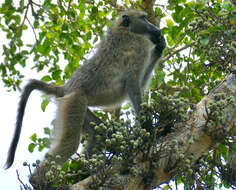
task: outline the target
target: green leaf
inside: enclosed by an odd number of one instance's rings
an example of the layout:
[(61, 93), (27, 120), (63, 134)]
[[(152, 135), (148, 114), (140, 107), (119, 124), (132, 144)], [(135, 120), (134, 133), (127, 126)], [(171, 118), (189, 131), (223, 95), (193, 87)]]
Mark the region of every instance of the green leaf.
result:
[(90, 30), (86, 35), (87, 39), (88, 40), (92, 39), (92, 34)]
[[(236, 143), (233, 144), (233, 150), (232, 148), (233, 152), (231, 153), (236, 154)], [(236, 157), (235, 158), (236, 160)]]
[(17, 24), (20, 24), (21, 18), (19, 15), (17, 15), (14, 17), (14, 21), (15, 20)]
[(177, 176), (176, 181), (178, 185), (182, 183), (181, 179), (182, 178), (178, 177)]
[(20, 0), (20, 8), (24, 8), (24, 0)]
[(80, 0), (79, 4), (79, 8), (78, 6), (80, 12), (79, 17), (83, 19), (83, 18), (85, 15), (86, 8), (85, 5), (85, 0)]
[(196, 2), (194, 1), (190, 1), (185, 4), (185, 5), (192, 8), (194, 7)]
[(42, 145), (39, 145), (38, 150), (40, 152), (46, 147)]
[(70, 165), (70, 166), (73, 170), (77, 170), (81, 169), (81, 165), (83, 165), (79, 162), (72, 162)]
[(167, 19), (166, 22), (168, 27), (173, 27), (174, 25), (173, 21), (171, 19)]
[(205, 36), (200, 39), (200, 43), (205, 46), (209, 43), (210, 39), (208, 36)]
[(9, 5), (12, 5), (13, 0), (5, 0), (5, 3)]
[(169, 190), (170, 189), (168, 185), (166, 185), (162, 188), (165, 190)]
[(219, 144), (219, 148), (222, 155), (226, 162), (227, 161), (228, 161), (229, 158), (229, 154), (228, 147), (225, 146), (227, 145)]
[(52, 80), (50, 76), (48, 75), (45, 76), (40, 79), (47, 82), (48, 82)]
[(236, 16), (235, 15), (231, 15), (229, 19), (230, 20), (230, 24), (235, 25), (236, 25)]
[(39, 27), (39, 23), (36, 19), (33, 24), (34, 28), (38, 28)]
[(96, 7), (92, 7), (92, 12), (93, 14), (97, 14), (98, 12), (98, 8)]
[(45, 56), (48, 56), (50, 51), (51, 51), (51, 46), (50, 48), (51, 44), (48, 38), (46, 38), (43, 43), (44, 44), (39, 44), (38, 47), (38, 51)]
[(230, 11), (231, 5), (231, 3), (226, 1), (223, 2), (223, 7), (228, 11)]
[(130, 104), (126, 104), (122, 106), (122, 109), (126, 110), (130, 109)]
[(174, 42), (171, 36), (169, 34), (167, 37), (167, 41), (170, 46), (173, 46), (174, 44)]
[(57, 81), (60, 80), (60, 75), (62, 71), (61, 70), (57, 70), (52, 73), (52, 78)]
[(43, 144), (45, 147), (49, 147), (50, 145), (50, 139), (46, 137), (42, 139)]
[(29, 138), (34, 142), (38, 141), (37, 140), (37, 134), (35, 133)]
[(204, 8), (205, 6), (205, 2), (202, 0), (197, 0), (195, 5), (195, 9), (199, 9), (199, 10)]
[(44, 129), (44, 133), (48, 135), (52, 134), (51, 133), (51, 132), (50, 128), (46, 127)]
[(35, 147), (36, 147), (36, 144), (34, 143), (30, 143), (32, 144), (29, 144), (28, 148), (29, 152), (33, 153), (31, 152), (33, 152)]
[(163, 84), (165, 76), (165, 72), (161, 71), (157, 71), (156, 73), (157, 77), (156, 75), (157, 83), (157, 87), (159, 87)]
[(45, 110), (48, 104), (49, 104), (49, 100), (47, 98), (43, 97), (43, 100), (41, 104), (41, 108), (43, 111), (44, 113), (45, 111)]
[(206, 30), (203, 30), (198, 33), (198, 35), (202, 35), (206, 36), (210, 34), (210, 31), (207, 31), (210, 29)]

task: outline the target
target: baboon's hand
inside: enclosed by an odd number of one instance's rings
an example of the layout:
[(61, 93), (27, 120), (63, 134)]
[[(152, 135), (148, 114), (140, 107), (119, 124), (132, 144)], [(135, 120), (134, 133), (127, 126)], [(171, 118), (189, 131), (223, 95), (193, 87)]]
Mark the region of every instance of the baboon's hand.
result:
[(150, 33), (150, 40), (155, 44), (157, 44), (159, 42), (162, 35), (161, 34), (161, 30), (156, 30)]
[(155, 45), (156, 43), (155, 51), (156, 49), (156, 52), (161, 54), (165, 48), (166, 46), (166, 44), (164, 36), (160, 35), (162, 36), (159, 36), (159, 38), (156, 42)]
[(165, 49), (166, 45), (165, 39), (162, 35), (161, 30), (156, 30), (152, 32), (151, 31), (150, 40), (156, 45), (155, 49), (156, 53), (161, 54), (164, 49)]

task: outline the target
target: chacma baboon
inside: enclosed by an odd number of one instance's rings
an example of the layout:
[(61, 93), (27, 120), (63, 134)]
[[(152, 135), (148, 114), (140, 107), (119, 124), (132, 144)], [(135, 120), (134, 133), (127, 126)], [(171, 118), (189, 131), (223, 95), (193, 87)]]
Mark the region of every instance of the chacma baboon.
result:
[[(56, 142), (52, 147), (49, 152), (52, 158), (60, 154), (60, 159), (56, 162), (61, 165), (76, 151), (80, 142), (80, 138), (83, 131), (82, 127), (86, 116), (88, 106), (106, 107), (119, 105), (128, 98), (130, 100), (137, 115), (140, 114), (142, 99), (142, 89), (145, 87), (153, 69), (161, 55), (165, 45), (165, 39), (161, 34), (161, 30), (146, 20), (146, 13), (132, 10), (124, 12), (121, 15), (116, 21), (100, 44), (92, 58), (85, 63), (73, 74), (68, 82), (63, 86), (58, 86), (50, 84), (37, 80), (31, 80), (25, 87), (19, 105), (15, 133), (10, 147), (6, 164), (6, 168), (9, 168), (13, 163), (16, 149), (20, 134), (26, 103), (31, 92), (36, 89), (56, 96), (58, 101), (58, 108), (56, 124), (57, 134)], [(39, 184), (44, 178), (47, 168), (43, 161), (32, 176), (31, 181)]]

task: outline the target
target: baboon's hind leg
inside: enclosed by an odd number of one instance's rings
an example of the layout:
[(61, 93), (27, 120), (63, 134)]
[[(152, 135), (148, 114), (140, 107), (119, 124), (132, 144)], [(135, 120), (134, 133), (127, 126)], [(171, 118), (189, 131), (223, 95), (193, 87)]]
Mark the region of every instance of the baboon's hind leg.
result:
[(56, 142), (54, 146), (49, 152), (50, 154), (54, 156), (59, 155), (61, 158), (56, 162), (59, 163), (64, 163), (71, 155), (75, 153), (79, 145), (82, 131), (82, 127), (84, 123), (84, 119), (87, 111), (87, 98), (79, 93), (74, 92), (62, 98), (60, 98), (58, 114), (58, 117), (56, 125), (55, 135), (56, 135), (55, 140)]
[(40, 186), (48, 180), (45, 178), (45, 174), (50, 170), (50, 164), (45, 164), (49, 162), (54, 161), (58, 164), (63, 164), (69, 157), (75, 153), (78, 148), (80, 142), (80, 138), (82, 131), (82, 125), (84, 124), (84, 120), (87, 110), (87, 98), (79, 93), (73, 92), (59, 99), (58, 112), (56, 124), (55, 135), (55, 143), (52, 147), (49, 152), (49, 156), (42, 162), (31, 177), (30, 181), (37, 187), (37, 185)]

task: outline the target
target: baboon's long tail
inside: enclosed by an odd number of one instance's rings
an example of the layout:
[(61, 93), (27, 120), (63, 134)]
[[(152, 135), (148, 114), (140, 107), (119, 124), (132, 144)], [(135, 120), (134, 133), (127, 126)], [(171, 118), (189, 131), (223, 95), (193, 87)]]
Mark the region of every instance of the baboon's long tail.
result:
[(14, 161), (15, 153), (20, 136), (22, 125), (23, 118), (27, 101), (30, 95), (33, 90), (39, 90), (45, 92), (45, 93), (54, 95), (57, 97), (61, 97), (64, 95), (64, 91), (62, 86), (57, 86), (52, 84), (48, 84), (42, 81), (36, 80), (32, 80), (24, 87), (19, 104), (17, 116), (17, 119), (15, 127), (15, 132), (9, 149), (8, 154), (7, 160), (5, 164), (4, 168), (7, 169), (12, 165)]

